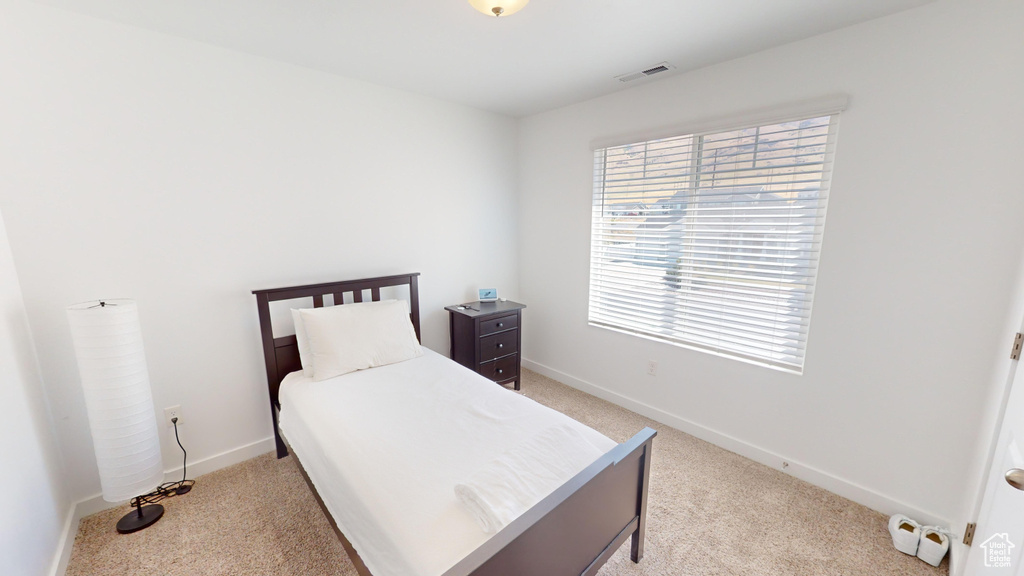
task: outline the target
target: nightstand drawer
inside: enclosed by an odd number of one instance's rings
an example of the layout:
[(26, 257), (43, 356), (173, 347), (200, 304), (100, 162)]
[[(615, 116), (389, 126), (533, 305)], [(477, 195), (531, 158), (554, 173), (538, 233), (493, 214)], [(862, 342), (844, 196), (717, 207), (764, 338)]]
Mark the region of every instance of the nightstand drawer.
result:
[(518, 342), (519, 334), (517, 329), (484, 337), (480, 339), (480, 361), (485, 362), (511, 354), (518, 352)]
[(523, 322), (521, 312), (525, 305), (510, 301), (476, 302), (444, 307), (449, 313), (450, 343), (450, 356), (452, 360), (502, 385), (513, 384), (516, 390), (520, 390), (520, 353)]
[(484, 336), (498, 332), (518, 327), (518, 314), (514, 314), (480, 322), (480, 336)]
[(502, 381), (517, 377), (518, 375), (519, 362), (518, 355), (507, 356), (490, 362), (480, 364), (479, 373), (488, 378), (495, 381)]

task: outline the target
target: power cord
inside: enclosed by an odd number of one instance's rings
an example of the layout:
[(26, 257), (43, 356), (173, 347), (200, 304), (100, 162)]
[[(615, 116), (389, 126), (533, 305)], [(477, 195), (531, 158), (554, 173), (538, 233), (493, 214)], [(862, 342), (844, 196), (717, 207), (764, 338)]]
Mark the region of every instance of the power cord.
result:
[(181, 481), (163, 483), (150, 493), (138, 496), (131, 500), (130, 505), (137, 508), (143, 505), (157, 503), (167, 498), (188, 493), (194, 485), (195, 481), (186, 479), (187, 471), (187, 453), (180, 441), (177, 426), (178, 417), (170, 419), (174, 427), (176, 441), (183, 454), (183, 476)]

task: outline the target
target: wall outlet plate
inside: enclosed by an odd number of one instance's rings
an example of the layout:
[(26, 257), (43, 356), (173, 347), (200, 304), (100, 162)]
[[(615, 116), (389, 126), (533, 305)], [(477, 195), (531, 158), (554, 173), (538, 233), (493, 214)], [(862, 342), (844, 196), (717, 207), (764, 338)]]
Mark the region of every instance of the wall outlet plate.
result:
[(166, 426), (173, 426), (174, 424), (172, 421), (173, 418), (177, 418), (177, 424), (181, 425), (183, 420), (182, 415), (181, 405), (173, 405), (175, 406), (168, 407), (164, 409), (165, 421)]

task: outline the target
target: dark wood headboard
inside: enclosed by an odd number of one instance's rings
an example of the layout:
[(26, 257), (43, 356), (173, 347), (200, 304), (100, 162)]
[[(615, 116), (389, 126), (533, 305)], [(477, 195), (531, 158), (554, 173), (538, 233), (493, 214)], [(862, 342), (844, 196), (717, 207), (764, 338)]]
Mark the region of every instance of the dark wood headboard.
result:
[(335, 305), (343, 304), (345, 293), (350, 293), (352, 303), (364, 302), (364, 292), (369, 290), (371, 301), (381, 301), (380, 288), (400, 286), (409, 286), (410, 317), (417, 336), (420, 340), (420, 325), (418, 295), (418, 273), (362, 279), (252, 291), (256, 296), (266, 368), (273, 423), (279, 458), (288, 453), (280, 437), (277, 425), (277, 412), (280, 407), (278, 391), (281, 382), (286, 375), (301, 368), (296, 337), (292, 335), (274, 338), (270, 312), (270, 302), (312, 297), (314, 307), (324, 307), (324, 295), (331, 294)]

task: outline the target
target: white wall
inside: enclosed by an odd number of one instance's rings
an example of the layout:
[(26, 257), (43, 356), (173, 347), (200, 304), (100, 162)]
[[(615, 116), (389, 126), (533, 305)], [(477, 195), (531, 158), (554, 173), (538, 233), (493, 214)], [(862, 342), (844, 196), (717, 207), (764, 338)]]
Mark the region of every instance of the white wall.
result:
[[(530, 312), (524, 335), (525, 357), (538, 369), (678, 424), (779, 467), (783, 458), (793, 463), (789, 470), (889, 513), (897, 508), (925, 516), (924, 520), (967, 521), (979, 476), (978, 437), (990, 435), (991, 384), (1006, 377), (994, 359), (1008, 351), (1004, 328), (1024, 236), (1020, 157), (1024, 149), (1024, 116), (1022, 112), (1024, 3), (1015, 0), (945, 1), (522, 120), (520, 139), (520, 289)], [(838, 150), (804, 375), (793, 375), (587, 326), (592, 140), (783, 105), (836, 93), (849, 94), (851, 104), (840, 121)], [(644, 374), (648, 358), (660, 362), (657, 378)]]
[(0, 420), (0, 438), (4, 439), (4, 465), (0, 467), (0, 555), (5, 574), (39, 575), (49, 572), (59, 547), (65, 520), (70, 511), (70, 501), (64, 488), (55, 440), (44, 396), (37, 357), (33, 345), (24, 304), (2, 217), (0, 217), (0, 396), (4, 399), (3, 416)]
[[(447, 319), (442, 306), (467, 300), (478, 285), (494, 286), (516, 296), (516, 123), (512, 119), (130, 27), (104, 22), (17, 0), (3, 0), (0, 11), (0, 198), (53, 413), (74, 500), (87, 498), (100, 490), (64, 308), (69, 304), (99, 297), (134, 297), (138, 302), (157, 409), (179, 403), (183, 410), (182, 435), (192, 463), (268, 438), (271, 429), (253, 289), (416, 271), (421, 272), (423, 341), (429, 347), (447, 354)], [(163, 457), (168, 468), (180, 465), (180, 454), (168, 434)]]

